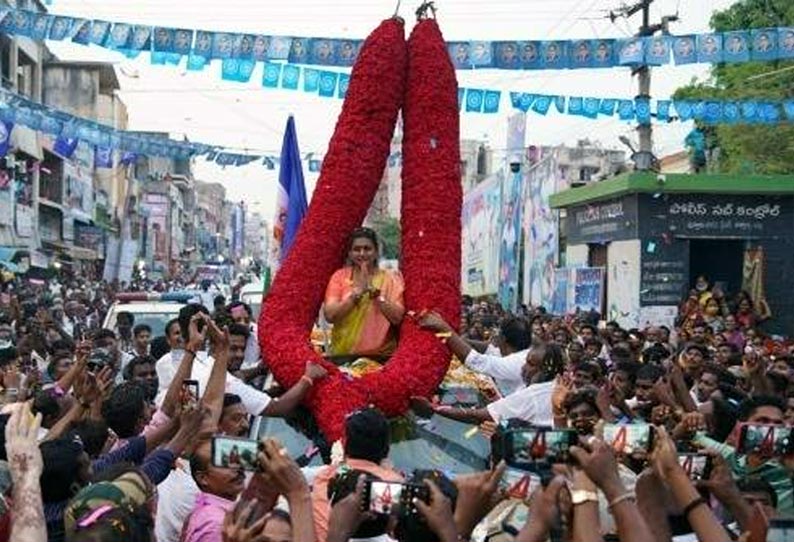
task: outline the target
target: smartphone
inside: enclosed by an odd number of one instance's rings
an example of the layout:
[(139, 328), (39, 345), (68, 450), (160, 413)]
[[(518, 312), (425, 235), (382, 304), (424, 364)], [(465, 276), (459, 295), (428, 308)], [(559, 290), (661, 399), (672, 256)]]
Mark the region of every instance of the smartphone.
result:
[(257, 471), (257, 456), (259, 448), (259, 442), (255, 440), (249, 439), (216, 435), (212, 439), (212, 462), (213, 466), (224, 468), (241, 468), (247, 471)]
[(794, 518), (774, 518), (769, 520), (769, 528), (768, 526), (766, 541), (769, 542), (789, 542), (794, 540)]
[(691, 453), (693, 454), (679, 454), (679, 463), (687, 474), (690, 480), (695, 481), (705, 480), (709, 478), (712, 470), (712, 460), (711, 456), (703, 454)]
[(630, 455), (636, 452), (641, 451), (648, 453), (652, 450), (654, 433), (652, 424), (606, 424), (604, 427), (604, 441), (612, 446), (615, 452)]
[(194, 410), (198, 408), (199, 398), (199, 384), (197, 380), (191, 380), (185, 379), (183, 381), (180, 396), (180, 400), (183, 410)]
[(417, 514), (413, 501), (417, 498), (429, 502), (429, 494), (427, 487), (422, 485), (383, 481), (370, 479), (366, 481), (363, 494), (362, 510), (381, 515), (389, 515), (394, 511), (399, 511), (402, 515)]
[(754, 453), (769, 458), (786, 456), (794, 453), (794, 441), (792, 438), (792, 428), (781, 426), (750, 424), (742, 424), (740, 432), (740, 436), (737, 451), (742, 454)]
[(570, 462), (570, 447), (578, 444), (578, 433), (574, 430), (567, 429), (561, 430), (555, 430), (544, 428), (516, 428), (506, 430), (495, 436), (501, 439), (501, 443), (496, 447), (495, 454), (502, 457), (494, 457), (495, 462), (503, 458), (508, 466), (522, 471), (535, 472), (539, 469), (546, 469), (553, 464)]

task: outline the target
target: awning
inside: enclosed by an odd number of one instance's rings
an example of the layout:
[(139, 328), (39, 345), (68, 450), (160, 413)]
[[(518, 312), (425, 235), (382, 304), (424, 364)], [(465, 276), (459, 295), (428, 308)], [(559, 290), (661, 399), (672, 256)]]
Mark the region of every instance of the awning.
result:
[(97, 260), (97, 251), (85, 248), (75, 246), (70, 248), (70, 253), (73, 259), (78, 260)]

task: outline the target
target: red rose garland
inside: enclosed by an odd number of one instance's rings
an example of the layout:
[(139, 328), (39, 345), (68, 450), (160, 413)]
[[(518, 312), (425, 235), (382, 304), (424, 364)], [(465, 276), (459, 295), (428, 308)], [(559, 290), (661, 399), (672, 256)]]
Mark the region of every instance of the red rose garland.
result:
[[(322, 431), (333, 441), (342, 436), (345, 414), (372, 402), (389, 416), (404, 413), (411, 395), (428, 395), (436, 389), (448, 367), (450, 352), (430, 333), (422, 331), (408, 318), (402, 325), (398, 350), (383, 370), (352, 381), (323, 359), (311, 349), (309, 336), (331, 274), (341, 265), (350, 232), (361, 223), (380, 183), (405, 86), (406, 50), (402, 22), (395, 19), (385, 21), (366, 39), (353, 70), (347, 95), (308, 213), (288, 257), (277, 276), (260, 319), (259, 340), (277, 380), (288, 387), (298, 382), (308, 361), (322, 362), (329, 370), (329, 376), (317, 384), (306, 400)], [(405, 301), (408, 309), (419, 310), (429, 307), (439, 310), (448, 321), (456, 322), (459, 315), (460, 205), (457, 86), (453, 69), (435, 21), (421, 21), (410, 38), (411, 85), (405, 97), (414, 102), (405, 109), (405, 125), (403, 183), (403, 269), (406, 281)]]
[[(456, 75), (436, 20), (424, 18), (414, 27), (408, 43), (408, 74), (403, 111), (404, 132), (403, 149), (401, 228), (401, 267), (405, 280), (405, 304), (408, 309), (418, 311), (430, 308), (438, 311), (446, 321), (457, 327), (460, 315), (461, 213), (462, 190), (460, 181), (459, 118)], [(403, 414), (411, 396), (428, 396), (436, 391), (448, 368), (450, 357), (449, 349), (431, 333), (421, 330), (407, 317), (401, 327), (398, 349), (381, 371), (366, 376), (371, 402), (390, 415)]]

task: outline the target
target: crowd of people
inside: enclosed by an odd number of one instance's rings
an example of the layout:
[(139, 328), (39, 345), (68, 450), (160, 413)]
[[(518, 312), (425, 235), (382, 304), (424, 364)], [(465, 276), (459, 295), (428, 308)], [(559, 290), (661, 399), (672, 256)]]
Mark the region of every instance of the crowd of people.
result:
[[(516, 316), (493, 303), (463, 299), (461, 329), (455, 329), (435, 312), (404, 313), (400, 275), (377, 269), (377, 238), (362, 230), (351, 241), (350, 262), (328, 286), (325, 315), (337, 328), (333, 336), (350, 347), (330, 354), (381, 355), (392, 349), (401, 319), (411, 318), (442, 341), (469, 370), (491, 378), (499, 394), (477, 407), (461, 408), (423, 397), (413, 398), (412, 408), (418, 419), (436, 416), (474, 425), (493, 445), (490, 468), (474, 474), (420, 470), (402, 473), (390, 463), (390, 422), (373, 406), (348, 415), (340, 451), (320, 467), (301, 467), (277, 439), (263, 439), (246, 449), (253, 416), (288, 417), (327, 371), (319, 364), (307, 363), (304, 376), (290, 389), (274, 387), (258, 346), (251, 307), (216, 295), (211, 304), (189, 303), (161, 330), (120, 316), (116, 330), (99, 327), (116, 291), (112, 285), (74, 280), (44, 284), (6, 283), (0, 296), (0, 361), (5, 445), (0, 448), (0, 541), (183, 542), (345, 542), (352, 539), (461, 542), (470, 540), (663, 542), (673, 539), (723, 542), (733, 539), (764, 540), (794, 508), (792, 347), (782, 340), (772, 341), (759, 330), (764, 318), (747, 295), (729, 305), (720, 290), (699, 279), (676, 325), (624, 330), (617, 322), (598, 323), (597, 315), (557, 316), (523, 306)], [(556, 430), (574, 438), (554, 464), (543, 463), (546, 444), (536, 449), (537, 435)], [(520, 462), (504, 451), (513, 434), (532, 434), (534, 444), (519, 451)], [(529, 476), (531, 490), (518, 495), (512, 485), (516, 472)], [(526, 521), (504, 516), (505, 503), (529, 510)]]

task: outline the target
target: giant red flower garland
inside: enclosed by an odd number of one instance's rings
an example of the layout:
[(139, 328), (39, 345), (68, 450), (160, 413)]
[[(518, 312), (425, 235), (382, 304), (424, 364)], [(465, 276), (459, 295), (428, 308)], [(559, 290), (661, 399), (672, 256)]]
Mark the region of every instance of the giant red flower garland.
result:
[(427, 308), (438, 310), (446, 320), (457, 325), (459, 314), (461, 187), (459, 173), (459, 119), (455, 73), (435, 20), (422, 20), (416, 26), (406, 47), (402, 22), (397, 18), (385, 21), (366, 39), (352, 73), (349, 88), (307, 216), (288, 256), (276, 278), (260, 318), (259, 341), (277, 380), (288, 387), (299, 381), (308, 360), (325, 364), (330, 375), (316, 385), (306, 400), (322, 431), (333, 441), (342, 436), (345, 414), (371, 403), (390, 415), (404, 414), (411, 396), (433, 394), (446, 372), (450, 358), (449, 350), (430, 333), (419, 329), (409, 317), (402, 323), (398, 349), (382, 370), (357, 379), (348, 378), (312, 350), (309, 338), (329, 277), (341, 265), (350, 232), (362, 222), (380, 182), (400, 106), (404, 104), (402, 228), (402, 269), (406, 282), (405, 299), (407, 310), (420, 311)]

